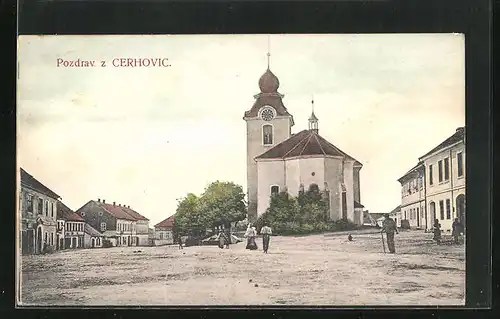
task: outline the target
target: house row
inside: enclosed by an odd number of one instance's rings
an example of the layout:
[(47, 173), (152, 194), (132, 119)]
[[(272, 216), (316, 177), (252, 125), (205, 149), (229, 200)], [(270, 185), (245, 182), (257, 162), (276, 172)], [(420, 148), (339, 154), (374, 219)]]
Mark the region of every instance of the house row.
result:
[(108, 203), (104, 200), (91, 200), (79, 209), (74, 211), (64, 204), (61, 197), (30, 174), (21, 168), (20, 175), (19, 209), (20, 215), (19, 239), (21, 254), (37, 254), (48, 251), (68, 249), (87, 248), (93, 248), (107, 246), (147, 246), (173, 243), (173, 217), (156, 225), (155, 230), (149, 228), (149, 219), (145, 217), (127, 205)]
[(465, 156), (466, 152), (465, 145), (465, 127), (459, 127), (452, 135), (418, 159), (418, 163), (397, 180), (401, 185), (401, 204), (398, 209), (402, 220), (407, 220), (411, 228), (422, 229), (429, 231), (433, 228), (434, 220), (438, 220), (444, 232), (451, 232), (453, 220), (457, 218), (465, 227), (465, 187), (466, 181)]

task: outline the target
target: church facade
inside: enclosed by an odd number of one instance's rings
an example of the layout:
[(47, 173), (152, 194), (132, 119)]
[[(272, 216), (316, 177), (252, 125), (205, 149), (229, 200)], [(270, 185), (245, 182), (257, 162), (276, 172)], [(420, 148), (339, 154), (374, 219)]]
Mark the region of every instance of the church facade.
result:
[(313, 187), (326, 192), (329, 199), (329, 219), (333, 221), (341, 219), (348, 220), (360, 225), (363, 223), (363, 207), (360, 203), (360, 171), (362, 167), (361, 163), (338, 148), (319, 135), (318, 120), (313, 111), (309, 120), (309, 128), (292, 135), (291, 129), (294, 124), (294, 119), (283, 103), (284, 95), (278, 92), (279, 81), (269, 68), (261, 77), (259, 81), (260, 92), (254, 96), (255, 101), (250, 110), (246, 111), (244, 117), (247, 127), (247, 162), (248, 214), (249, 220), (254, 221), (267, 210), (272, 195), (284, 191), (296, 197), (301, 189), (307, 190)]

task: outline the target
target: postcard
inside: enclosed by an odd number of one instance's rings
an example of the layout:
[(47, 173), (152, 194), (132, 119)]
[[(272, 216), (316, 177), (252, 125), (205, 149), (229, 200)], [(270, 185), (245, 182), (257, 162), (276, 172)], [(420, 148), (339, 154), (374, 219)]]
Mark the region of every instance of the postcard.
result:
[(19, 35), (17, 117), (18, 194), (17, 229), (17, 306), (382, 306), (444, 306), (465, 304), (466, 171), (465, 124), (465, 61), (464, 34), (296, 34), (244, 35)]

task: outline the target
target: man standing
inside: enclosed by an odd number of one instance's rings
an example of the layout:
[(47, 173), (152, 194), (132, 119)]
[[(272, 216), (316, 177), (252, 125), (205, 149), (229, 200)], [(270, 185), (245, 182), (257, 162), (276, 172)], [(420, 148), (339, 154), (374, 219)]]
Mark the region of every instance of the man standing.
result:
[(460, 235), (463, 231), (463, 227), (458, 218), (455, 218), (455, 219), (452, 225), (452, 235), (454, 238), (454, 242), (455, 244), (459, 244), (459, 237)]
[(383, 222), (382, 228), (381, 232), (385, 232), (387, 236), (387, 243), (390, 253), (395, 253), (394, 234), (395, 233), (399, 234), (398, 233), (397, 227), (395, 222), (394, 221), (394, 220), (389, 217), (389, 213), (384, 215), (385, 218)]
[(270, 237), (272, 235), (272, 231), (270, 227), (266, 225), (264, 225), (261, 229), (261, 233), (263, 237), (263, 250), (266, 255), (269, 247)]

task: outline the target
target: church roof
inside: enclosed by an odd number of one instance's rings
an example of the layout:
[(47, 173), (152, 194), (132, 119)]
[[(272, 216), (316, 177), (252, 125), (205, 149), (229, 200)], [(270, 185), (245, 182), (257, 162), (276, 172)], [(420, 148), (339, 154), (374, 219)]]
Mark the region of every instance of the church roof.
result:
[(293, 135), (288, 139), (278, 144), (269, 150), (255, 158), (258, 159), (280, 159), (303, 156), (314, 155), (321, 155), (340, 156), (353, 161), (358, 165), (362, 165), (357, 160), (342, 151), (322, 137), (314, 130), (305, 130)]

